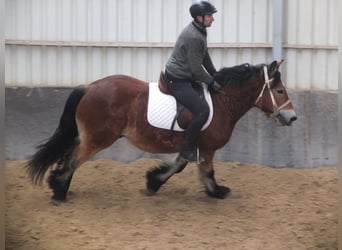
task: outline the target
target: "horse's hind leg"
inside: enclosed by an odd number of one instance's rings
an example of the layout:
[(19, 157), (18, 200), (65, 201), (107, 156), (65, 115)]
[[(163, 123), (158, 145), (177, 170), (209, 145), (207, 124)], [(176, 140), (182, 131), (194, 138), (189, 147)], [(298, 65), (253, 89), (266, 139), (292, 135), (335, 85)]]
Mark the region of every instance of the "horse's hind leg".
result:
[(66, 200), (67, 195), (73, 175), (77, 168), (92, 157), (97, 153), (111, 145), (117, 139), (120, 137), (120, 131), (115, 133), (104, 129), (97, 133), (92, 133), (91, 129), (89, 130), (82, 129), (83, 127), (79, 125), (79, 130), (80, 130), (78, 142), (70, 151), (60, 162), (55, 170), (51, 171), (48, 181), (49, 185), (53, 192), (52, 200), (58, 202)]
[(147, 182), (146, 185), (148, 194), (151, 195), (155, 194), (166, 181), (172, 176), (177, 173), (179, 173), (184, 169), (188, 162), (178, 156), (173, 162), (162, 162), (159, 166), (154, 168), (150, 170), (146, 173)]
[(51, 171), (50, 175), (48, 179), (48, 183), (53, 192), (52, 200), (58, 202), (66, 200), (67, 195), (73, 175), (77, 168), (86, 161), (90, 159), (94, 155), (108, 145), (104, 145), (95, 147), (94, 145), (87, 140), (82, 140), (79, 144), (75, 145), (69, 154), (63, 159), (58, 162), (55, 170)]
[(66, 199), (67, 193), (69, 189), (72, 178), (74, 172), (73, 167), (70, 167), (70, 159), (63, 159), (58, 162), (57, 165), (56, 169), (51, 171), (48, 180), (49, 187), (51, 188), (53, 192), (53, 196), (51, 197), (53, 201), (63, 201)]

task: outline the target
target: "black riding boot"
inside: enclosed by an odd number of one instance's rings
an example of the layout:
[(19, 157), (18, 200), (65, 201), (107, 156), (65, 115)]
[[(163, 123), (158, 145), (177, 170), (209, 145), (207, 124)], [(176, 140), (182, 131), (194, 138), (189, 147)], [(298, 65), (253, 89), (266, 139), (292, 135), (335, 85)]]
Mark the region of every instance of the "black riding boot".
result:
[(203, 161), (203, 157), (202, 159), (197, 153), (198, 139), (199, 139), (200, 131), (202, 124), (196, 124), (196, 121), (192, 121), (191, 123), (185, 132), (185, 136), (181, 147), (180, 154), (181, 157), (190, 162), (199, 162)]

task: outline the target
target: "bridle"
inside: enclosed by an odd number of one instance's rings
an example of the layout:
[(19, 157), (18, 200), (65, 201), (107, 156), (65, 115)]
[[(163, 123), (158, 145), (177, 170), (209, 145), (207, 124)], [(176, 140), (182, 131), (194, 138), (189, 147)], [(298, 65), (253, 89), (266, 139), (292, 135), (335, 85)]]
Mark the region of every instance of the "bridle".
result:
[(271, 116), (277, 117), (279, 115), (279, 111), (281, 110), (291, 102), (289, 98), (285, 103), (280, 106), (278, 106), (275, 100), (274, 95), (271, 89), (270, 84), (273, 82), (274, 78), (269, 79), (269, 77), (267, 67), (268, 66), (264, 65), (263, 70), (264, 72), (265, 82), (261, 91), (259, 95), (254, 104), (256, 107), (257, 105), (257, 104), (261, 99), (267, 86), (271, 99), (273, 108), (272, 114)]
[[(289, 98), (285, 103), (280, 106), (278, 106), (276, 102), (270, 85), (274, 80), (274, 78), (269, 79), (268, 71), (266, 65), (264, 65), (263, 68), (265, 81), (261, 91), (258, 97), (254, 103), (249, 102), (245, 100), (242, 100), (242, 102), (246, 103), (246, 105), (252, 105), (256, 107), (260, 108), (257, 104), (262, 98), (264, 94), (266, 87), (269, 92), (271, 98), (273, 109), (274, 110), (269, 110), (264, 108), (262, 109), (264, 112), (271, 113), (271, 117), (275, 117), (279, 116), (279, 111), (281, 110), (291, 102)], [(219, 89), (219, 90), (215, 91), (227, 97), (236, 99), (239, 101), (241, 101), (241, 98), (235, 96), (227, 93), (224, 91)]]

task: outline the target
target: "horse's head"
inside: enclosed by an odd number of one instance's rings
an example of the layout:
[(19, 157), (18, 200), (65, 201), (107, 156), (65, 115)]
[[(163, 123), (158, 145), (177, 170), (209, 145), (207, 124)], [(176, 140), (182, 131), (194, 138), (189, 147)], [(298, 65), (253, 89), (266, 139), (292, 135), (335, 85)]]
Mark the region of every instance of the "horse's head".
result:
[(261, 90), (255, 102), (255, 106), (259, 108), (266, 113), (266, 115), (273, 118), (277, 122), (284, 126), (290, 126), (297, 118), (294, 108), (289, 98), (285, 87), (281, 79), (281, 74), (279, 71), (279, 67), (283, 61), (282, 59), (280, 62), (274, 61), (268, 65), (263, 65), (260, 69), (259, 75), (263, 81), (263, 85)]

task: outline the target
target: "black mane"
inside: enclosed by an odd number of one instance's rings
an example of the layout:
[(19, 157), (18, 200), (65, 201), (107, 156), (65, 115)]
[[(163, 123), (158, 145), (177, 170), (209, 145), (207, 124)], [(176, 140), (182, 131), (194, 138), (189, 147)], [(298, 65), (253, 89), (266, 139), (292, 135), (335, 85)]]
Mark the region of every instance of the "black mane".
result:
[(251, 65), (247, 63), (246, 63), (244, 64), (243, 64), (231, 67), (226, 67), (219, 70), (214, 76), (215, 81), (222, 85), (231, 84), (237, 85), (241, 85), (242, 83), (247, 82), (249, 78), (256, 74), (259, 70), (260, 69), (260, 65), (256, 66)]

